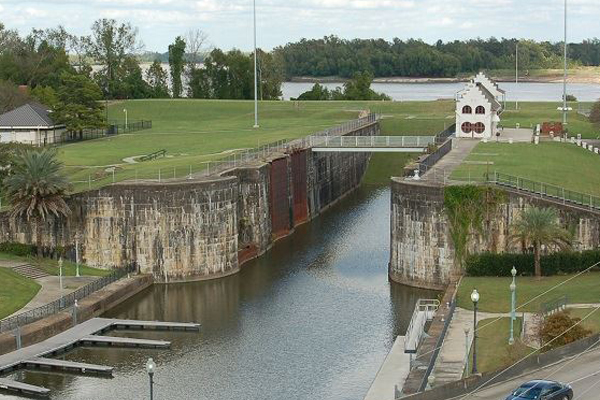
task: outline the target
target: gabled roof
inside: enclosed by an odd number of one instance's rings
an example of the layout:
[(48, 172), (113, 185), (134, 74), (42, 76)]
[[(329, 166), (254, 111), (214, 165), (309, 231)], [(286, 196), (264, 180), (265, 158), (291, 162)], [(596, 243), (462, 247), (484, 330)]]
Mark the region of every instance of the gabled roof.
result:
[(34, 102), (33, 101), (4, 114), (0, 115), (0, 127), (50, 127), (55, 125), (54, 121), (49, 117), (50, 112), (49, 107)]
[(484, 85), (480, 83), (476, 83), (476, 87), (480, 90), (492, 106), (492, 110), (496, 111), (500, 109), (501, 108), (501, 104), (499, 103), (495, 97)]
[(480, 77), (484, 78), (492, 84), (498, 92), (505, 94), (506, 92), (502, 89), (499, 86), (496, 81), (490, 78), (483, 72), (479, 72), (476, 76), (474, 80), (478, 77)]

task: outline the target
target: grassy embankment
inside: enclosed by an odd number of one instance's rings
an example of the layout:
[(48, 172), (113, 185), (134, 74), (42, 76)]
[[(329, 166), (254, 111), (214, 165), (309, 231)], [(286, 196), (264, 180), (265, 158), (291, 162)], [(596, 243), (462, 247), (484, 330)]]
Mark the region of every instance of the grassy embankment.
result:
[[(536, 312), (540, 311), (541, 304), (555, 299), (564, 295), (568, 296), (570, 304), (577, 304), (600, 303), (600, 272), (588, 272), (551, 291), (547, 294), (530, 303), (528, 302), (534, 298), (570, 278), (570, 275), (543, 277), (540, 281), (533, 277), (517, 277), (517, 308), (526, 303), (528, 304), (517, 311)], [(506, 313), (510, 311), (510, 292), (509, 288), (512, 278), (502, 277), (463, 277), (458, 293), (458, 307), (472, 310), (473, 305), (470, 299), (470, 295), (474, 288), (481, 294), (478, 309), (485, 312)]]
[[(485, 319), (478, 322), (477, 341), (477, 365), (479, 373), (494, 371), (507, 366), (522, 358), (534, 350), (527, 346), (519, 340), (522, 327), (522, 319), (518, 317), (514, 327), (515, 342), (511, 347), (508, 342), (510, 327), (510, 318), (502, 318), (498, 320), (492, 319)], [(473, 361), (472, 346), (469, 357), (469, 363)], [(473, 368), (470, 363), (469, 369)]]
[[(75, 181), (87, 181), (91, 175), (92, 187), (98, 187), (112, 182), (112, 174), (105, 170), (112, 165), (118, 165), (115, 176), (117, 180), (148, 178), (157, 179), (159, 168), (163, 178), (187, 176), (191, 165), (194, 172), (204, 169), (207, 161), (220, 159), (228, 152), (255, 147), (280, 140), (302, 137), (356, 118), (360, 110), (368, 109), (386, 115), (383, 134), (413, 134), (432, 135), (443, 129), (445, 124), (452, 124), (453, 106), (452, 101), (428, 102), (301, 102), (298, 108), (291, 102), (260, 102), (260, 129), (253, 129), (253, 102), (235, 101), (170, 100), (120, 101), (110, 106), (110, 118), (122, 120), (124, 107), (128, 110), (130, 120), (149, 119), (153, 121), (153, 129), (129, 134), (71, 144), (59, 147), (59, 157), (68, 167), (69, 177)], [(167, 150), (167, 157), (136, 164), (126, 164), (122, 159), (151, 153), (163, 149)], [(404, 166), (406, 155), (396, 154), (385, 158), (392, 163), (392, 168)], [(75, 185), (75, 190), (84, 190), (88, 186), (85, 182)]]
[[(520, 71), (519, 81), (552, 82), (562, 82), (564, 73), (561, 67), (556, 69), (530, 69), (526, 71)], [(570, 66), (568, 73), (568, 81), (572, 83), (600, 83), (600, 67), (576, 66)], [(495, 69), (487, 71), (487, 74), (497, 80), (512, 82), (515, 80), (515, 69)], [(471, 73), (462, 73), (458, 77), (468, 79), (474, 75)]]
[[(0, 320), (24, 307), (37, 294), (41, 287), (39, 283), (34, 280), (22, 276), (14, 272), (9, 268), (0, 267)], [(42, 270), (51, 275), (57, 276), (59, 272), (57, 261), (45, 258), (41, 259), (34, 257), (22, 257), (0, 252), (0, 265), (4, 262), (30, 264)], [(111, 271), (96, 269), (84, 265), (80, 265), (80, 276), (99, 277), (108, 275)], [(63, 276), (75, 276), (76, 272), (76, 264), (69, 261), (64, 261), (63, 268)]]
[(0, 268), (0, 319), (4, 318), (9, 315), (17, 311), (27, 304), (37, 293), (41, 287), (38, 283), (33, 280), (21, 276), (7, 268)]
[(571, 190), (598, 196), (600, 195), (600, 156), (575, 145), (553, 142), (542, 142), (538, 145), (526, 143), (482, 143), (478, 144), (462, 165), (455, 170), (452, 175), (452, 179), (482, 181), (487, 171), (491, 174), (495, 171), (567, 188)]

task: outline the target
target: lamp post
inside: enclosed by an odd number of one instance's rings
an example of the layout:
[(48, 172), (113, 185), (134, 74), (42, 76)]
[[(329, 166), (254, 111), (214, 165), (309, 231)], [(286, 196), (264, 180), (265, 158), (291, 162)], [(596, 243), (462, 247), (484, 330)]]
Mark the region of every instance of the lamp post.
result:
[(155, 371), (156, 365), (152, 358), (149, 358), (146, 364), (146, 370), (148, 374), (149, 378), (150, 390), (150, 400), (153, 400), (153, 376)]
[(123, 109), (123, 111), (125, 114), (125, 128), (127, 131), (128, 127), (128, 113), (127, 109)]
[(79, 255), (79, 241), (80, 235), (78, 234), (75, 235), (75, 240), (76, 262), (76, 277), (80, 277), (79, 262), (80, 262)]
[(563, 129), (566, 130), (567, 120), (567, 70), (567, 10), (567, 0), (564, 0), (564, 45), (563, 49), (564, 53), (564, 67), (563, 90)]
[(473, 335), (473, 357), (472, 374), (474, 375), (478, 373), (477, 368), (477, 360), (476, 356), (477, 350), (476, 346), (477, 334), (477, 306), (480, 296), (476, 289), (474, 289), (471, 295), (471, 299), (473, 303), (474, 307)]
[[(516, 61), (515, 66), (515, 91), (518, 91), (518, 56), (519, 52), (518, 51), (519, 47), (519, 43), (517, 41), (516, 46), (515, 57)], [(516, 110), (518, 110), (518, 98), (517, 96), (515, 103), (516, 107)]]
[(465, 345), (466, 357), (465, 355), (466, 364), (465, 369), (466, 375), (468, 378), (469, 372), (469, 335), (470, 329), (468, 325), (467, 324), (464, 328), (465, 338)]
[(514, 345), (514, 324), (516, 317), (515, 315), (516, 311), (515, 309), (516, 305), (516, 286), (515, 279), (517, 271), (514, 266), (511, 271), (512, 277), (512, 283), (510, 284), (511, 298), (511, 307), (510, 326), (510, 330), (509, 345)]
[(63, 287), (63, 273), (62, 275), (63, 267), (63, 262), (62, 257), (60, 257), (58, 262), (59, 270), (59, 287), (62, 293)]

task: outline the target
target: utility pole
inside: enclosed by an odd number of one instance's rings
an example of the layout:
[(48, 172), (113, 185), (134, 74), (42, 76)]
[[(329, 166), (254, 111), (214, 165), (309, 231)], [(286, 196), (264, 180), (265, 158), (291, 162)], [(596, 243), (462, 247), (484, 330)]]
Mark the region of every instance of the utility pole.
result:
[(564, 68), (563, 91), (563, 131), (566, 131), (567, 121), (567, 45), (567, 0), (564, 0)]
[[(517, 41), (516, 46), (516, 51), (515, 53), (516, 57), (515, 78), (515, 92), (517, 92), (518, 82), (518, 52), (519, 44)], [(516, 97), (516, 102), (515, 100), (516, 106), (516, 110), (518, 110), (518, 97)], [(514, 95), (517, 96), (518, 96), (518, 94)]]
[(255, 119), (254, 128), (259, 128), (258, 117), (258, 88), (257, 65), (257, 44), (256, 21), (256, 0), (253, 0), (253, 9), (254, 31), (254, 107)]

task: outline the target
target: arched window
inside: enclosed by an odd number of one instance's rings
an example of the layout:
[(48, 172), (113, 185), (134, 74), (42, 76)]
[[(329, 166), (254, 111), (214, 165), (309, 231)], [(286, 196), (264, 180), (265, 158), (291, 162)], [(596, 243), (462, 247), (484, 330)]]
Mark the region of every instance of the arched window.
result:
[(485, 114), (485, 107), (481, 106), (477, 106), (475, 112), (477, 114)]
[(472, 131), (472, 126), (470, 122), (464, 122), (461, 126), (462, 132), (465, 133), (471, 133)]
[(462, 112), (464, 114), (472, 114), (472, 108), (469, 106), (467, 105), (463, 107)]
[(482, 134), (485, 130), (485, 126), (483, 123), (479, 122), (477, 123), (475, 123), (473, 127), (474, 132), (478, 134)]

